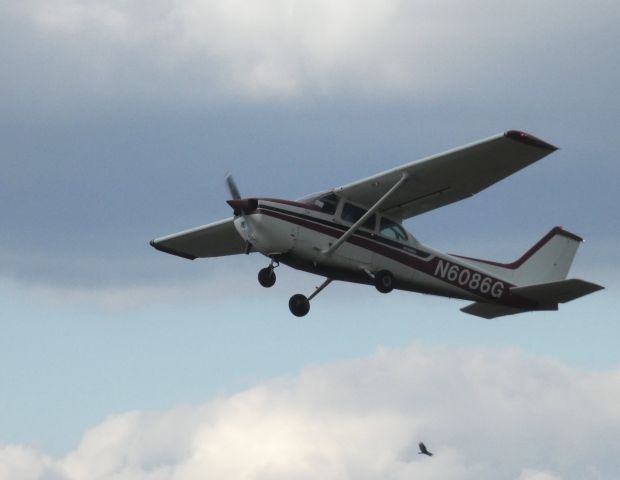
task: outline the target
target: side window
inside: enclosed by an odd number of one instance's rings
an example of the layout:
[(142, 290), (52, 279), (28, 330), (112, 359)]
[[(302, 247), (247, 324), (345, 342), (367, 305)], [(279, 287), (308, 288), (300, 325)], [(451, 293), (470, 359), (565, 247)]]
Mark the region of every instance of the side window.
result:
[(404, 229), (398, 224), (387, 219), (382, 217), (380, 224), (380, 235), (384, 236), (384, 237), (399, 241), (407, 241), (407, 235)]
[(338, 204), (338, 198), (335, 194), (330, 194), (315, 200), (315, 204), (321, 211), (330, 215), (334, 215)]
[[(359, 220), (368, 210), (356, 206), (349, 203), (345, 203), (342, 210), (341, 216), (343, 221), (347, 222), (352, 224)], [(373, 215), (365, 221), (362, 227), (369, 230), (374, 230), (376, 221), (376, 217), (373, 213)]]

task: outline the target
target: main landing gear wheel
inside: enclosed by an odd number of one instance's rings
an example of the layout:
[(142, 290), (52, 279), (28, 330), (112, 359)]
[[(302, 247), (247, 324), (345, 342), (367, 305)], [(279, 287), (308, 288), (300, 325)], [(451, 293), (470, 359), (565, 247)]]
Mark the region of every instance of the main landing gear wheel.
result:
[(258, 273), (258, 280), (261, 285), (266, 288), (272, 287), (276, 281), (276, 275), (272, 266), (261, 269)]
[(382, 293), (388, 293), (392, 291), (394, 287), (394, 277), (389, 271), (385, 270), (381, 270), (375, 274), (374, 281), (375, 286), (378, 291)]
[(290, 298), (289, 303), (289, 308), (292, 314), (298, 317), (302, 317), (306, 315), (309, 311), (310, 307), (310, 303), (307, 297), (302, 294), (295, 294)]

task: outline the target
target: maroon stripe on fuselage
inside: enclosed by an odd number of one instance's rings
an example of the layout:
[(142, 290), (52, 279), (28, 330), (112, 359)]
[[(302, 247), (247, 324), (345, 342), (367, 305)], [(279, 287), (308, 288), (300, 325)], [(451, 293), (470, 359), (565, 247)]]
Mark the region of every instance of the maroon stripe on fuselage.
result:
[(344, 232), (338, 229), (329, 227), (322, 224), (309, 221), (294, 215), (294, 213), (286, 214), (267, 209), (259, 208), (256, 213), (264, 214), (276, 218), (308, 228), (333, 237), (337, 238)]
[[(500, 297), (494, 297), (460, 283), (456, 280), (452, 281), (447, 278), (439, 278), (435, 273), (441, 258), (436, 256), (427, 261), (421, 260), (413, 255), (384, 245), (376, 241), (354, 234), (346, 242), (371, 251), (398, 262), (408, 267), (421, 272), (448, 284), (473, 294), (481, 298), (485, 298), (494, 303), (500, 303), (522, 308), (534, 309), (541, 308), (541, 306), (524, 298), (515, 296), (510, 293), (510, 288), (515, 286), (504, 280), (493, 276), (485, 272), (481, 274), (469, 266), (462, 267), (489, 278), (494, 282), (501, 282), (504, 287)], [(335, 238), (339, 238), (343, 234), (342, 230), (317, 223), (298, 217), (295, 212), (283, 213), (259, 208), (256, 213), (263, 214), (304, 227)]]
[(259, 198), (258, 201), (265, 201), (269, 202), (282, 204), (310, 210), (317, 211), (322, 211), (316, 205), (312, 204), (288, 200), (271, 198)]

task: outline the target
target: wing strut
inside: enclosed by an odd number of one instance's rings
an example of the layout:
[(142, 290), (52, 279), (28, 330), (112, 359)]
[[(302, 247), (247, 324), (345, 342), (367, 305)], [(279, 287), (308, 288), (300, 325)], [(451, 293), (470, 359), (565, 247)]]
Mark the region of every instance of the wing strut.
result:
[(351, 237), (360, 226), (377, 211), (386, 200), (406, 181), (409, 176), (408, 172), (403, 172), (400, 179), (363, 215), (330, 247), (322, 252), (324, 255), (329, 256)]

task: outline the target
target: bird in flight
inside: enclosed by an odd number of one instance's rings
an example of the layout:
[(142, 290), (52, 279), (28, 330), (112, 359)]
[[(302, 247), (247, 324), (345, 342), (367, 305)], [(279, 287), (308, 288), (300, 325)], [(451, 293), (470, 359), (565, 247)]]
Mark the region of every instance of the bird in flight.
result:
[(417, 453), (420, 454), (424, 454), (429, 456), (433, 456), (433, 453), (429, 452), (427, 448), (424, 443), (420, 442), (419, 445), (419, 449), (421, 450)]

